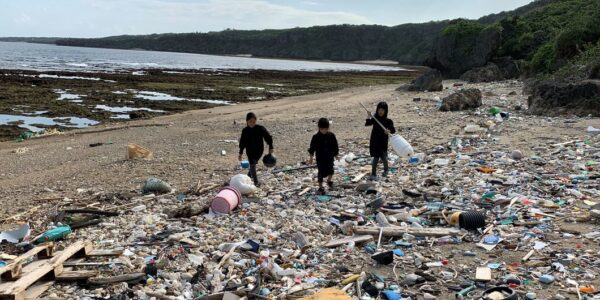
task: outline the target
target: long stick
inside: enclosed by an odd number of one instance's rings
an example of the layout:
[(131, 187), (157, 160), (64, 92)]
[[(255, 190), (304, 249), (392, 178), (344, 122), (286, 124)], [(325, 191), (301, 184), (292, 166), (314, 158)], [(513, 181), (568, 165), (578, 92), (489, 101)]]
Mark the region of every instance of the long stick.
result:
[[(372, 119), (376, 121), (381, 127), (384, 131), (388, 129), (384, 127), (384, 126), (376, 117), (372, 116)], [(361, 103), (359, 104), (369, 113), (370, 113), (368, 109)]]

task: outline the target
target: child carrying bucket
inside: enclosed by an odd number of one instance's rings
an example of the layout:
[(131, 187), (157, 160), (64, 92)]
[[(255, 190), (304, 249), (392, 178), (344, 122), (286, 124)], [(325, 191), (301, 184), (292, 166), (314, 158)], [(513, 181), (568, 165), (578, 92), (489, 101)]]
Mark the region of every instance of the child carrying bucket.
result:
[(335, 134), (329, 131), (329, 120), (325, 118), (320, 118), (318, 121), (318, 125), (319, 131), (312, 137), (309, 150), (308, 151), (310, 155), (309, 164), (313, 164), (313, 157), (316, 153), (316, 159), (318, 170), (319, 193), (324, 195), (325, 191), (323, 185), (324, 178), (327, 177), (327, 183), (330, 189), (333, 188), (333, 184), (332, 177), (334, 173), (334, 159), (337, 159), (339, 154), (339, 149), (337, 140)]
[[(382, 161), (384, 168), (382, 175), (383, 177), (387, 177), (389, 170), (387, 153), (389, 136), (396, 132), (393, 121), (387, 117), (388, 115), (388, 106), (386, 102), (382, 101), (377, 104), (375, 116), (367, 110), (368, 117), (364, 126), (373, 126), (370, 138), (370, 156), (373, 157), (372, 164), (372, 171), (369, 180), (376, 180), (377, 178), (376, 174), (377, 166), (380, 160)], [(375, 123), (378, 121), (385, 129)]]
[(250, 165), (249, 176), (253, 179), (255, 186), (259, 185), (256, 169), (256, 165), (262, 156), (264, 151), (264, 142), (266, 142), (269, 147), (269, 154), (272, 154), (274, 150), (272, 137), (265, 127), (256, 124), (257, 118), (255, 114), (251, 112), (249, 112), (246, 117), (247, 127), (243, 128), (239, 144), (239, 161), (242, 161), (242, 156), (245, 149)]

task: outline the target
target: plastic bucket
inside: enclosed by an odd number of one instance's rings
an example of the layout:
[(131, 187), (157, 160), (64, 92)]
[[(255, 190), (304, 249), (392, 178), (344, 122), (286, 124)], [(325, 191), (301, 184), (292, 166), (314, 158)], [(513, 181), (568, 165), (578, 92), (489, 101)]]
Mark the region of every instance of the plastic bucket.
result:
[(414, 152), (413, 148), (412, 147), (402, 136), (396, 134), (391, 136), (390, 140), (392, 147), (392, 148), (397, 155), (401, 157), (407, 157), (411, 156)]
[(459, 227), (470, 230), (475, 230), (479, 228), (482, 228), (486, 226), (486, 218), (484, 213), (477, 211), (468, 211), (460, 214), (459, 219)]
[(243, 160), (242, 162), (241, 160), (240, 166), (241, 164), (241, 168), (246, 169), (248, 169), (250, 166), (250, 164), (248, 160)]
[(225, 187), (216, 195), (212, 202), (211, 207), (212, 211), (216, 213), (227, 214), (237, 207), (241, 202), (241, 194), (236, 188), (232, 187)]

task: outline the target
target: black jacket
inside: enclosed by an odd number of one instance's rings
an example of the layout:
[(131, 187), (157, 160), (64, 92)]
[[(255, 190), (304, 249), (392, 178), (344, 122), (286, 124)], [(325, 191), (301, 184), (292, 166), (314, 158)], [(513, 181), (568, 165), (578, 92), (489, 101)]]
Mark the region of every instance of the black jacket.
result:
[(333, 162), (335, 157), (339, 154), (339, 149), (337, 140), (335, 135), (331, 132), (324, 134), (319, 132), (312, 136), (310, 147), (308, 151), (311, 156), (316, 153), (316, 157), (317, 163), (322, 162)]
[(383, 117), (380, 117), (376, 111), (376, 116), (366, 120), (365, 126), (373, 126), (370, 138), (370, 156), (375, 157), (381, 157), (383, 153), (387, 152), (388, 146), (388, 137), (385, 132), (377, 122), (372, 118), (375, 118), (386, 128), (393, 134), (396, 132), (393, 121), (387, 118), (388, 111), (388, 107), (385, 102), (381, 102), (377, 105), (377, 109), (383, 108), (385, 112)]
[(248, 157), (250, 161), (258, 161), (262, 157), (264, 150), (264, 142), (268, 143), (269, 149), (273, 149), (273, 141), (272, 137), (265, 127), (260, 125), (256, 125), (252, 128), (250, 127), (246, 127), (242, 130), (242, 134), (239, 143), (239, 154), (242, 155), (245, 149)]

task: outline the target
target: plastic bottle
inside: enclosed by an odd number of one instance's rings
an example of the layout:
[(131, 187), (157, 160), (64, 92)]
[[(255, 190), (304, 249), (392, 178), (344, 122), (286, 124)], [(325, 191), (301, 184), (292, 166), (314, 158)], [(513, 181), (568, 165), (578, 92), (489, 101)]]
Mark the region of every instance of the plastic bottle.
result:
[(34, 240), (34, 244), (38, 244), (50, 241), (55, 241), (63, 238), (68, 235), (72, 232), (71, 227), (68, 225), (64, 225), (47, 231), (43, 234)]

